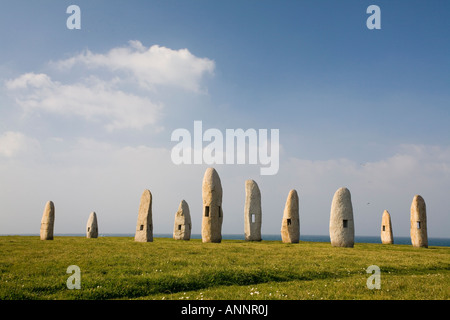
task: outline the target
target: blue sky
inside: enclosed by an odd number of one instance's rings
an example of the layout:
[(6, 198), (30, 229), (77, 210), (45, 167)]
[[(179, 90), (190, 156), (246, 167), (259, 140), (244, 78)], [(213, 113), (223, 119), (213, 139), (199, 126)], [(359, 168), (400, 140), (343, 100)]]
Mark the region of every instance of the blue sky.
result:
[[(53, 200), (57, 209), (57, 232), (83, 232), (90, 211), (97, 211), (100, 228), (105, 232), (134, 232), (139, 198), (143, 188), (149, 188), (155, 196), (155, 232), (171, 232), (174, 215), (183, 197), (191, 207), (195, 233), (200, 233), (201, 181), (206, 165), (173, 165), (170, 160), (171, 132), (177, 128), (193, 129), (193, 120), (202, 120), (204, 128), (280, 129), (280, 172), (274, 176), (260, 176), (258, 167), (248, 165), (217, 165), (224, 187), (224, 197), (225, 233), (243, 233), (244, 181), (250, 177), (259, 183), (263, 197), (263, 233), (279, 234), (284, 203), (291, 188), (299, 191), (301, 230), (302, 234), (327, 234), (329, 213), (333, 192), (346, 185), (353, 195), (357, 235), (378, 235), (383, 209), (389, 209), (394, 223), (394, 235), (409, 236), (409, 207), (415, 193), (424, 196), (429, 209), (429, 236), (449, 237), (450, 217), (445, 201), (450, 185), (450, 142), (448, 132), (450, 121), (450, 37), (449, 4), (444, 1), (185, 1), (4, 1), (0, 17), (0, 143), (0, 181), (6, 182), (0, 187), (2, 204), (0, 234), (37, 232), (41, 214), (47, 200)], [(188, 59), (182, 65), (157, 63), (160, 74), (147, 73), (139, 65), (139, 54), (153, 46), (161, 47), (160, 54), (179, 59), (184, 48), (188, 50)], [(65, 9), (73, 3), (81, 7), (81, 30), (67, 30)], [(381, 7), (381, 31), (366, 28), (367, 7), (372, 4)], [(123, 48), (120, 59), (113, 61), (110, 52)], [(19, 204), (24, 189), (31, 193), (29, 201)], [(20, 228), (14, 222), (15, 215), (28, 222)], [(28, 74), (37, 86), (36, 92), (23, 76)]]

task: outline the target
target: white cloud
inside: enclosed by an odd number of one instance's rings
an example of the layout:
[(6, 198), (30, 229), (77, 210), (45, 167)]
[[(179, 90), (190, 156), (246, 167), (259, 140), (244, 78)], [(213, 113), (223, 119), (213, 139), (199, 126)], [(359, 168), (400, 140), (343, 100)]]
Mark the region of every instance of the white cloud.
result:
[(10, 90), (26, 89), (31, 87), (34, 88), (48, 87), (52, 86), (52, 82), (49, 76), (45, 74), (41, 74), (27, 73), (15, 79), (6, 82), (6, 88)]
[(189, 91), (198, 92), (202, 92), (201, 83), (202, 78), (206, 75), (212, 75), (214, 71), (215, 65), (214, 61), (207, 58), (200, 58), (195, 56), (187, 49), (175, 50), (161, 46), (155, 45), (147, 48), (138, 41), (130, 41), (127, 47), (112, 48), (107, 54), (99, 54), (93, 53), (89, 50), (68, 59), (55, 62), (54, 65), (63, 70), (67, 70), (72, 68), (76, 65), (80, 65), (85, 66), (91, 69), (98, 68), (103, 68), (115, 72), (119, 72), (136, 82), (142, 87), (152, 89), (158, 85), (179, 87)]
[[(66, 60), (62, 60), (52, 63), (68, 75), (76, 67), (82, 71), (83, 78), (76, 81), (56, 81), (48, 74), (30, 72), (5, 82), (5, 86), (17, 104), (29, 113), (42, 111), (48, 113), (69, 116), (77, 116), (89, 121), (99, 122), (109, 131), (128, 128), (135, 129), (142, 129), (147, 126), (152, 126), (158, 130), (163, 127), (160, 123), (163, 116), (163, 110), (166, 106), (164, 101), (158, 101), (158, 89), (168, 88), (170, 94), (179, 94), (181, 89), (196, 94), (206, 91), (202, 86), (202, 81), (205, 75), (212, 75), (215, 66), (213, 61), (207, 58), (197, 58), (186, 49), (174, 50), (156, 45), (147, 48), (138, 41), (130, 41), (128, 46), (124, 47), (114, 48), (105, 54), (98, 54), (87, 50)], [(137, 90), (137, 87), (152, 89), (147, 91)], [(163, 91), (166, 96), (169, 92)]]
[(162, 104), (157, 104), (144, 97), (122, 91), (114, 87), (112, 83), (93, 78), (89, 79), (89, 85), (82, 83), (78, 83), (65, 85), (51, 79), (48, 75), (43, 74), (27, 73), (6, 83), (6, 88), (10, 90), (15, 94), (16, 102), (28, 112), (41, 111), (69, 116), (75, 115), (91, 121), (101, 121), (105, 123), (105, 127), (109, 130), (128, 128), (141, 129), (147, 125), (155, 125), (161, 117)]
[(33, 152), (40, 148), (40, 144), (36, 139), (30, 138), (20, 132), (7, 131), (0, 136), (0, 156), (8, 158), (12, 158), (21, 155)]

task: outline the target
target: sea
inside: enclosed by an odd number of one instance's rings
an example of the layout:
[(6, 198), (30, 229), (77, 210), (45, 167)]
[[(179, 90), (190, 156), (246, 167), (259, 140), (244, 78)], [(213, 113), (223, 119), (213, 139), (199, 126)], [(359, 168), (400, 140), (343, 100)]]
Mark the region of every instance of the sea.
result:
[[(330, 242), (330, 239), (328, 235), (300, 235), (300, 241), (311, 242)], [(450, 238), (442, 238), (428, 237), (428, 246), (441, 246), (450, 247)], [(381, 243), (381, 240), (379, 236), (367, 236), (355, 235), (355, 243)], [(244, 234), (223, 234), (221, 239), (228, 240), (245, 240)], [(103, 234), (99, 234), (99, 237), (134, 237), (134, 234), (126, 233), (107, 233)], [(410, 237), (394, 237), (394, 244), (405, 245), (411, 245), (411, 241)], [(281, 235), (268, 234), (262, 236), (262, 241), (281, 241)], [(172, 238), (172, 234), (166, 233), (159, 234), (153, 234), (154, 238)], [(78, 234), (55, 234), (55, 236), (76, 236), (85, 237), (85, 234), (76, 233)], [(201, 239), (201, 234), (192, 234), (191, 239)], [(22, 234), (26, 236), (39, 236), (39, 234)]]

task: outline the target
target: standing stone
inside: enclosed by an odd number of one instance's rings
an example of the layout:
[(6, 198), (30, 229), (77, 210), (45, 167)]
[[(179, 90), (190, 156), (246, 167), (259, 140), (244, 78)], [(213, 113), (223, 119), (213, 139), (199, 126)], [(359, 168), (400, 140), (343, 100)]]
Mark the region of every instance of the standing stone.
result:
[(245, 240), (250, 241), (261, 241), (262, 210), (261, 205), (261, 195), (260, 190), (257, 184), (254, 180), (246, 180), (245, 185), (246, 197), (244, 211), (244, 224)]
[(352, 204), (350, 191), (346, 188), (341, 188), (336, 191), (333, 198), (331, 207), (329, 228), (331, 245), (337, 247), (354, 247), (354, 225)]
[(419, 195), (415, 195), (412, 202), (411, 209), (410, 223), (411, 222), (410, 228), (411, 242), (414, 247), (423, 247), (428, 248), (427, 226), (426, 205), (424, 199)]
[(217, 172), (214, 168), (209, 168), (205, 171), (202, 187), (203, 207), (202, 230), (202, 242), (209, 242), (220, 243), (222, 238), (221, 231), (223, 218), (222, 203), (222, 190), (221, 181)]
[(385, 209), (382, 216), (381, 231), (381, 238), (382, 244), (392, 244), (394, 243), (393, 236), (393, 232), (392, 228), (391, 219), (389, 212)]
[(54, 204), (52, 201), (48, 201), (45, 206), (42, 218), (41, 220), (40, 237), (41, 240), (53, 240), (54, 225), (55, 215), (55, 211)]
[(135, 237), (135, 241), (140, 242), (153, 242), (153, 236), (152, 213), (152, 195), (150, 191), (146, 189), (143, 193), (141, 197), (138, 216), (136, 231)]
[(174, 229), (173, 234), (173, 239), (178, 240), (190, 240), (191, 232), (191, 220), (189, 207), (186, 201), (182, 200), (179, 206), (178, 210), (175, 215)]
[(97, 217), (95, 212), (91, 212), (91, 213), (88, 220), (86, 228), (86, 237), (89, 238), (98, 238), (98, 228)]
[(296, 190), (293, 189), (289, 192), (285, 206), (282, 222), (281, 232), (282, 242), (285, 243), (299, 243), (300, 233), (299, 208), (299, 199)]

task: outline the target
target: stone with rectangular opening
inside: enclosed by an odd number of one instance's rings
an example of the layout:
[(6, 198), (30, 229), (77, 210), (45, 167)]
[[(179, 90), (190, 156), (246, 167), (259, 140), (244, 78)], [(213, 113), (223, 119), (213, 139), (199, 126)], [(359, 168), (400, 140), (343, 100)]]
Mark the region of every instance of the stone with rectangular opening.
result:
[(139, 206), (138, 217), (136, 225), (135, 241), (140, 242), (153, 242), (152, 213), (152, 195), (149, 189), (145, 189), (142, 193)]
[(281, 237), (283, 243), (299, 243), (300, 232), (299, 209), (299, 200), (297, 192), (295, 189), (291, 189), (286, 200), (285, 207), (283, 213), (282, 223), (281, 228)]
[(382, 244), (392, 244), (394, 243), (393, 236), (391, 218), (389, 212), (385, 209), (383, 212), (381, 224), (381, 240)]
[(190, 240), (191, 232), (191, 227), (190, 229), (191, 221), (190, 212), (189, 207), (186, 201), (182, 200), (179, 205), (177, 212), (175, 213), (175, 217), (173, 231), (173, 239), (178, 240)]
[(202, 242), (220, 243), (222, 239), (221, 229), (223, 220), (222, 203), (222, 187), (220, 179), (217, 172), (214, 168), (210, 167), (205, 171), (202, 186), (203, 214), (202, 223)]
[[(331, 246), (336, 247), (345, 247), (352, 248), (354, 245), (354, 230), (353, 209), (350, 191), (345, 187), (340, 187), (335, 193), (332, 200), (330, 214), (329, 232), (330, 238)], [(380, 226), (380, 233), (381, 231), (381, 224)]]
[(427, 248), (428, 246), (427, 218), (426, 207), (425, 201), (421, 195), (415, 195), (412, 202), (411, 206), (410, 225), (410, 229), (411, 243), (413, 247), (420, 247)]
[(91, 212), (91, 213), (88, 220), (86, 230), (86, 237), (89, 238), (97, 238), (98, 236), (98, 228), (97, 217), (95, 212)]
[(244, 218), (244, 225), (245, 241), (262, 241), (261, 232), (262, 218), (261, 197), (261, 193), (257, 184), (254, 180), (249, 179), (245, 181), (245, 195)]

